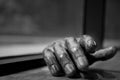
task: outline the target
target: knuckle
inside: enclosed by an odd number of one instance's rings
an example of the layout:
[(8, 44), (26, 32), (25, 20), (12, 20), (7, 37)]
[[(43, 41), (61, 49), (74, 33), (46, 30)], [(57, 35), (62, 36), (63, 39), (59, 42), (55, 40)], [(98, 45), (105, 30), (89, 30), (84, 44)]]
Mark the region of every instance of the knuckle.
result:
[(69, 55), (64, 54), (60, 56), (61, 65), (62, 64), (64, 65), (70, 62), (71, 61), (69, 57), (67, 56)]
[(43, 54), (44, 59), (48, 65), (51, 65), (56, 62), (54, 60), (55, 58), (51, 50), (47, 49), (44, 50), (44, 56)]
[(82, 35), (84, 36), (79, 36), (81, 37), (77, 38), (77, 40), (79, 43), (85, 50), (87, 52), (93, 53), (95, 51), (97, 43), (96, 45), (96, 43), (92, 37), (88, 35)]
[(60, 40), (59, 42), (59, 46), (60, 46), (65, 49), (66, 49), (66, 46), (64, 38), (63, 40)]
[(54, 50), (55, 48), (55, 52), (58, 58), (61, 63), (61, 64), (65, 64), (69, 62), (70, 60), (70, 59), (65, 49), (61, 46), (59, 45), (61, 44), (56, 44)]
[(81, 47), (78, 48), (77, 46), (76, 48), (74, 48), (73, 52), (71, 53), (75, 55), (75, 58), (82, 56), (84, 56), (84, 53)]
[(73, 49), (71, 48), (78, 47), (79, 46), (75, 38), (71, 37), (72, 38), (67, 38), (66, 40), (66, 44), (68, 48)]
[(85, 70), (87, 68), (88, 64), (88, 62), (85, 56), (81, 56), (77, 58), (77, 63), (79, 71), (80, 70)]
[(59, 55), (64, 54), (65, 51), (64, 50), (62, 47), (61, 45), (60, 47), (60, 43), (57, 42), (54, 46), (54, 49), (58, 56)]

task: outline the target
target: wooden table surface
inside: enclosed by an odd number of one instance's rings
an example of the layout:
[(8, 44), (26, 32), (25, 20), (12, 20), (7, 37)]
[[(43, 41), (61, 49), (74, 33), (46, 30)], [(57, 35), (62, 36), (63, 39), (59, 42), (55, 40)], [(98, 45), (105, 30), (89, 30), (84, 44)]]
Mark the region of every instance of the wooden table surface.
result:
[(0, 36), (0, 65), (3, 64), (15, 62), (22, 61), (37, 59), (41, 58), (41, 53), (46, 46), (50, 43), (56, 40), (60, 39), (60, 37), (47, 37), (31, 36)]
[[(84, 75), (83, 74), (81, 79), (81, 77), (73, 78), (68, 78), (64, 76), (62, 77), (55, 77), (51, 76), (51, 75), (47, 67), (46, 66), (34, 68), (33, 69), (25, 70), (21, 72), (19, 72), (12, 74), (6, 75), (2, 75), (0, 76), (0, 80), (120, 80), (120, 60), (119, 62), (120, 58), (120, 52), (118, 52), (113, 58), (107, 61), (101, 62), (102, 61), (94, 63), (91, 67), (90, 65), (89, 71)], [(33, 62), (32, 64), (37, 64)], [(36, 63), (38, 64), (41, 62)], [(26, 66), (25, 64), (24, 68)], [(9, 69), (11, 69), (10, 66)], [(15, 69), (13, 68), (12, 68), (13, 70)]]

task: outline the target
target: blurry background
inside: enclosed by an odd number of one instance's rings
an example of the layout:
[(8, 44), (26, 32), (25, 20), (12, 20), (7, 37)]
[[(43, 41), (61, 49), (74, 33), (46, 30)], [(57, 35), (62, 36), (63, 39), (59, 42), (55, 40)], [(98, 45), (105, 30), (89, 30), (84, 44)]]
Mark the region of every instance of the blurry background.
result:
[[(13, 52), (9, 53), (10, 55), (14, 53), (17, 54), (25, 52), (27, 49), (30, 53), (30, 51), (38, 51), (36, 50), (37, 48), (39, 52), (39, 47), (37, 46), (39, 42), (40, 43), (44, 43), (49, 42), (62, 37), (69, 36), (77, 36), (82, 33), (83, 33), (83, 18), (84, 0), (0, 0), (0, 46), (1, 54), (3, 55), (7, 54), (8, 56), (8, 52), (12, 50), (12, 51)], [(119, 0), (106, 0), (105, 29), (104, 45), (109, 45), (110, 42), (115, 43), (113, 44), (119, 45), (120, 33), (120, 4), (119, 6), (120, 2)], [(34, 44), (36, 44), (35, 45), (36, 47), (33, 48)], [(22, 46), (21, 45), (24, 45), (24, 47)], [(25, 45), (27, 44), (28, 46)], [(24, 52), (19, 52), (22, 51)]]
[(1, 0), (0, 3), (0, 34), (4, 34), (8, 35), (12, 34), (13, 35), (31, 35), (48, 36), (57, 36), (74, 35), (79, 34), (82, 30), (82, 26), (81, 28), (82, 22), (83, 2), (82, 0), (74, 0), (76, 1), (70, 0)]

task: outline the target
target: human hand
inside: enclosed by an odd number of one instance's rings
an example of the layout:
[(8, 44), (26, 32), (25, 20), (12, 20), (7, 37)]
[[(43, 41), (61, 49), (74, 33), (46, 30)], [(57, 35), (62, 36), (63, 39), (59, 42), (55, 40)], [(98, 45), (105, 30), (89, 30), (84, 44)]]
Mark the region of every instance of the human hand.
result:
[(69, 77), (74, 76), (76, 73), (82, 71), (80, 72), (87, 70), (88, 67), (93, 63), (100, 60), (102, 61), (107, 60), (113, 57), (115, 54), (117, 50), (115, 47), (110, 47), (103, 49), (101, 49), (97, 51), (95, 51), (96, 47), (96, 43), (92, 37), (87, 35), (81, 35), (80, 37), (76, 38), (71, 37), (65, 38), (61, 40), (54, 42), (46, 47), (43, 51), (43, 56), (46, 63), (52, 75), (55, 76), (63, 75), (63, 74)]

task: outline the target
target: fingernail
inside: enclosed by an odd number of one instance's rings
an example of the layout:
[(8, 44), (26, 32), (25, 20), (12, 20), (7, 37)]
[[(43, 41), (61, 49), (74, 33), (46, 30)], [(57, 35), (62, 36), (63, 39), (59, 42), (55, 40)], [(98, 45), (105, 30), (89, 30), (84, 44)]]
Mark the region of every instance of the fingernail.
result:
[(58, 65), (52, 65), (51, 68), (51, 72), (52, 74), (56, 74), (59, 70), (60, 69), (56, 66)]
[(65, 69), (66, 74), (71, 75), (74, 71), (75, 70), (73, 65), (71, 64), (66, 64)]
[(77, 62), (78, 60), (77, 65), (78, 69), (81, 69), (79, 70), (86, 68), (86, 67), (88, 64), (86, 59), (84, 58), (86, 57), (78, 57)]

